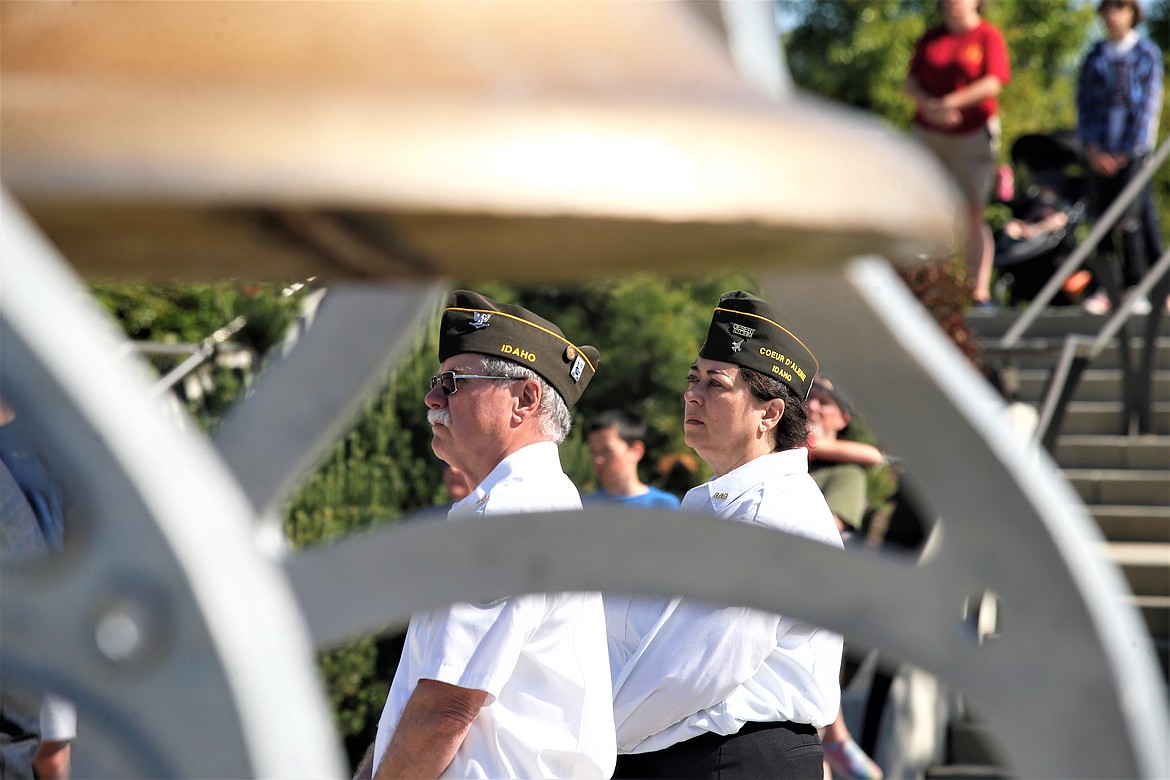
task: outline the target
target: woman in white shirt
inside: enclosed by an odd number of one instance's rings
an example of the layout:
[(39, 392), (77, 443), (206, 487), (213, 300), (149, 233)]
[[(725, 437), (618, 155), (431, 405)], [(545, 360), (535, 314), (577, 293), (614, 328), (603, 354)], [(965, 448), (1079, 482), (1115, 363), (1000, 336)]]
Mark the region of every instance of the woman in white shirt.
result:
[[(718, 608), (681, 599), (605, 596), (619, 756), (615, 777), (822, 778), (823, 753), (817, 731), (837, 717), (840, 695), (838, 678), (842, 637), (794, 619), (740, 607)], [(714, 311), (707, 338), (689, 374), (684, 400), (685, 441), (712, 467), (713, 480), (689, 491), (680, 509), (713, 515), (729, 522), (754, 523), (842, 546), (832, 514), (807, 471), (808, 420), (803, 404), (818, 368), (813, 354), (785, 327), (770, 304), (743, 291), (725, 293)]]

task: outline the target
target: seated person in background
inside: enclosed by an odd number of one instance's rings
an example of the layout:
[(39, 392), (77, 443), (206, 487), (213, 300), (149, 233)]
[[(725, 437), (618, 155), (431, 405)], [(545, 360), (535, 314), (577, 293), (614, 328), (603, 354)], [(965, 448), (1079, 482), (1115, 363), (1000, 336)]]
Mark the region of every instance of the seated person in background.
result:
[[(867, 490), (866, 467), (884, 463), (884, 455), (873, 445), (838, 438), (851, 422), (852, 409), (826, 377), (816, 376), (805, 404), (809, 414), (811, 451), (810, 474), (821, 488), (844, 540), (860, 528), (866, 504)], [(883, 771), (854, 740), (845, 722), (844, 713), (839, 711), (836, 719), (822, 730), (822, 738), (826, 761), (835, 777), (863, 780), (881, 780)]]
[(823, 492), (837, 522), (838, 528), (846, 539), (855, 531), (860, 529), (866, 503), (867, 481), (865, 468), (885, 463), (885, 456), (878, 448), (870, 444), (839, 438), (851, 421), (852, 409), (827, 378), (817, 376), (806, 401), (810, 423), (810, 474)]
[(1039, 412), (1035, 407), (1021, 400), (1019, 394), (1019, 380), (1016, 370), (1007, 367), (988, 365), (983, 368), (984, 377), (1006, 404), (997, 410), (1019, 442), (1026, 447), (1031, 446), (1033, 437), (1039, 424)]
[(461, 470), (454, 466), (449, 464), (444, 464), (443, 478), (443, 482), (448, 494), (449, 502), (451, 505), (457, 503), (470, 494), (471, 489), (467, 482), (466, 477)]
[(620, 502), (624, 505), (646, 508), (678, 509), (680, 500), (672, 494), (642, 482), (638, 474), (638, 465), (645, 454), (645, 425), (639, 418), (620, 410), (608, 410), (594, 419), (587, 434), (591, 465), (602, 485), (599, 490), (584, 497), (585, 503), (601, 500)]
[[(61, 553), (64, 543), (64, 515), (63, 498), (59, 484), (41, 458), (31, 436), (23, 430), (14, 410), (0, 398), (0, 461), (26, 501), (36, 521), (36, 547), (44, 547), (51, 554)], [(71, 747), (76, 735), (77, 715), (74, 703), (51, 693), (46, 693), (41, 701), (39, 719), (40, 742), (29, 769), (38, 780), (67, 780), (71, 774)], [(0, 753), (0, 778), (21, 777), (25, 769), (22, 762), (19, 768), (6, 759), (7, 753)], [(7, 735), (9, 720), (5, 711), (1, 730)], [(3, 520), (6, 527), (13, 519), (6, 516)], [(0, 546), (7, 548), (10, 540), (6, 539)]]
[(1003, 235), (1015, 241), (1027, 241), (1052, 232), (1068, 225), (1069, 219), (1067, 204), (1052, 188), (1041, 185), (1038, 196), (1021, 217), (1012, 218), (1005, 223), (1002, 229)]
[(446, 519), (452, 506), (462, 500), (471, 492), (471, 488), (467, 483), (466, 475), (456, 466), (440, 461), (442, 469), (441, 479), (446, 493), (446, 500), (425, 508), (406, 518), (410, 522)]
[[(26, 692), (12, 689), (10, 678), (8, 689), (4, 687), (4, 679), (0, 677), (0, 775), (6, 780), (34, 780), (33, 764), (41, 741), (37, 699)], [(22, 557), (34, 559), (48, 554), (47, 546), (33, 510), (4, 461), (0, 459), (0, 551), (6, 560)]]
[(46, 693), (42, 701), (40, 715), (41, 743), (33, 763), (33, 768), (37, 780), (67, 780), (71, 775), (71, 746), (76, 737), (77, 713), (73, 702), (50, 693)]

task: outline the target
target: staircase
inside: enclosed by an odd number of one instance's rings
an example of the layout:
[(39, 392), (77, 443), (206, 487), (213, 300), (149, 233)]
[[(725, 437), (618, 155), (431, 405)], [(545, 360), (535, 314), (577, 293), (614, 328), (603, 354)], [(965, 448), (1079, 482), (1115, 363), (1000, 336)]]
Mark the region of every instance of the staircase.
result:
[[(1170, 315), (1164, 315), (1157, 335), (1152, 384), (1152, 434), (1127, 436), (1123, 432), (1123, 384), (1118, 346), (1113, 344), (1084, 372), (1068, 410), (1052, 453), (1065, 478), (1084, 501), (1105, 537), (1104, 553), (1120, 567), (1133, 592), (1133, 598), (1147, 624), (1164, 673), (1170, 679), (1170, 459)], [(1087, 314), (1075, 306), (1051, 309), (1033, 324), (1011, 361), (1018, 369), (1020, 400), (1039, 406), (1060, 345), (1067, 334), (1097, 335), (1106, 318)], [(1015, 318), (1010, 314), (969, 313), (966, 322), (983, 338), (990, 355)], [(1131, 333), (1144, 332), (1144, 318), (1135, 318)], [(1132, 340), (1131, 357), (1138, 355), (1138, 340)]]
[[(1157, 337), (1152, 382), (1152, 433), (1145, 435), (1123, 434), (1123, 384), (1118, 346), (1112, 344), (1082, 375), (1059, 432), (1052, 455), (1065, 478), (1084, 501), (1105, 537), (1101, 551), (1120, 568), (1132, 591), (1132, 599), (1146, 622), (1166, 680), (1170, 680), (1170, 447), (1170, 315), (1164, 315)], [(1068, 334), (1097, 335), (1106, 318), (1086, 314), (1078, 307), (1056, 308), (1038, 319), (1006, 363), (1015, 367), (1019, 399), (1039, 408), (1061, 345)], [(999, 758), (991, 729), (973, 713), (959, 711), (947, 727), (945, 764), (928, 767), (923, 775), (929, 780), (1015, 777)], [(967, 322), (984, 341), (989, 358), (1008, 358), (997, 349), (999, 340), (1012, 325), (1015, 314), (975, 312), (968, 312)], [(1144, 333), (1144, 318), (1136, 318), (1130, 333)], [(1134, 338), (1131, 360), (1139, 353)]]

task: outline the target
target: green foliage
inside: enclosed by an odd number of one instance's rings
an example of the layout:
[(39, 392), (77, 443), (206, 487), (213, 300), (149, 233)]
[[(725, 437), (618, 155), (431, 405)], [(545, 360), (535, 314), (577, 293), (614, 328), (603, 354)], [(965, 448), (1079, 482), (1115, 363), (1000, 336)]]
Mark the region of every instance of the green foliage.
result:
[[(914, 108), (903, 87), (914, 43), (928, 25), (939, 22), (936, 0), (775, 0), (783, 17), (800, 21), (783, 39), (792, 79), (802, 90), (869, 112), (897, 126), (908, 129)], [(1000, 158), (1007, 163), (1012, 143), (1021, 135), (1071, 129), (1076, 127), (1075, 93), (1078, 68), (1090, 42), (1103, 34), (1095, 13), (1096, 3), (1077, 0), (988, 0), (985, 16), (1004, 32), (1011, 60), (1012, 78), (999, 97), (1003, 137)], [(1146, 34), (1162, 48), (1164, 56), (1170, 54), (1170, 0), (1155, 0), (1147, 5)], [(1170, 230), (1170, 166), (1163, 166), (1152, 182), (1164, 237)], [(1164, 101), (1159, 136), (1164, 140), (1170, 132), (1170, 101)], [(1002, 223), (1002, 213), (990, 216)]]
[(156, 341), (166, 343), (197, 343), (238, 316), (244, 316), (248, 322), (232, 339), (262, 353), (278, 341), (299, 310), (300, 294), (293, 288), (271, 283), (249, 284), (227, 281), (211, 284), (159, 285), (131, 282), (94, 282), (90, 287), (96, 299), (121, 325), (130, 339), (137, 341)]
[(335, 445), (325, 461), (302, 481), (299, 491), (286, 509), (286, 532), (294, 547), (317, 543), (357, 530), (361, 530), (437, 504), (443, 497), (438, 459), (431, 454), (429, 429), (423, 399), (436, 366), (437, 327), (429, 327), (421, 335), (408, 356), (396, 368), (383, 391), (370, 399), (354, 427)]
[(1012, 65), (1012, 80), (1000, 95), (1004, 140), (1001, 156), (1006, 160), (1012, 141), (1024, 134), (1076, 128), (1076, 75), (1080, 60), (1094, 31), (1095, 17), (1093, 6), (1055, 3), (1050, 0), (998, 0), (989, 7), (988, 18), (1005, 33)]
[(364, 638), (321, 654), (320, 667), (340, 732), (345, 736), (363, 732), (371, 722), (376, 723), (385, 702), (390, 680), (377, 678), (378, 649), (373, 638)]
[(930, 0), (777, 0), (781, 11), (803, 21), (785, 38), (784, 44), (790, 70), (797, 85), (807, 91), (879, 115), (900, 126), (908, 126), (912, 112), (911, 105), (902, 88), (914, 43), (926, 28), (927, 10), (935, 6)]
[[(785, 47), (794, 81), (806, 90), (876, 114), (898, 126), (909, 127), (914, 105), (902, 89), (915, 43), (928, 26), (939, 22), (934, 0), (778, 0), (782, 9), (802, 14), (804, 21), (786, 38)], [(988, 5), (987, 18), (1005, 32), (1013, 69), (1012, 80), (1000, 97), (1005, 134), (1005, 151), (1019, 134), (1073, 127), (1075, 115), (1075, 69), (1093, 26), (1094, 14), (1092, 6), (1042, 0), (997, 0)]]
[[(174, 345), (197, 345), (238, 317), (244, 318), (245, 325), (229, 339), (261, 356), (276, 342), (297, 314), (301, 296), (295, 289), (273, 284), (243, 284), (229, 281), (211, 284), (161, 285), (127, 282), (98, 282), (91, 284), (91, 290), (99, 304), (118, 322), (132, 341)], [(199, 368), (199, 378), (212, 392), (186, 400), (187, 410), (204, 429), (212, 429), (226, 411), (244, 393), (247, 376), (239, 371), (219, 366), (211, 360)], [(186, 356), (151, 356), (150, 363), (161, 375), (178, 365)]]

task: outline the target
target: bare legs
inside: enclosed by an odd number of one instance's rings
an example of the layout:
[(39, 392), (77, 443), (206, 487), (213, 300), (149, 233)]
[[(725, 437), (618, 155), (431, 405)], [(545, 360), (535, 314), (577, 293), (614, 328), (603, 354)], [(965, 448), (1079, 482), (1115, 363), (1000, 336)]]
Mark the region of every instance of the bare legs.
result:
[(964, 227), (965, 231), (964, 248), (968, 283), (974, 304), (978, 304), (990, 301), (991, 278), (993, 262), (993, 241), (990, 229), (984, 217), (984, 208), (980, 205), (967, 204), (964, 210)]

